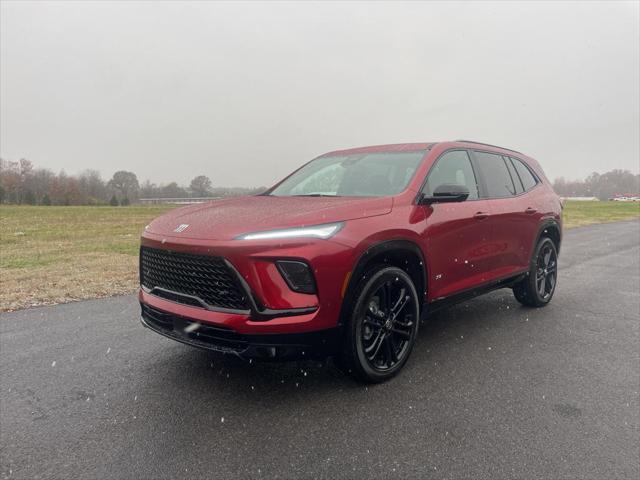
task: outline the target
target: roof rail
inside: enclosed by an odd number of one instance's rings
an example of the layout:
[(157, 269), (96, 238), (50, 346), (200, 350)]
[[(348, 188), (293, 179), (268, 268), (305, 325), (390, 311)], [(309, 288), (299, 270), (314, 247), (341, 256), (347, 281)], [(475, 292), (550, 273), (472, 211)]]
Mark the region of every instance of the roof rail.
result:
[(462, 139), (459, 139), (454, 141), (459, 142), (469, 143), (487, 146), (501, 149), (514, 152), (522, 155), (522, 153), (518, 151), (511, 149), (494, 145), (481, 142), (466, 140)]

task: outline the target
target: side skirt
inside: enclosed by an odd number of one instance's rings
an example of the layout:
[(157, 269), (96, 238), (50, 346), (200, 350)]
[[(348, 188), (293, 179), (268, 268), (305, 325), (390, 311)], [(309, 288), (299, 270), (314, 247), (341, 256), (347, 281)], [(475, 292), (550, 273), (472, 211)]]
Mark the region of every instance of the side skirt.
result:
[(425, 304), (425, 312), (431, 313), (471, 299), (489, 292), (499, 289), (512, 287), (526, 276), (528, 272), (525, 271), (513, 276), (499, 280), (455, 294), (445, 298), (432, 301), (432, 302)]

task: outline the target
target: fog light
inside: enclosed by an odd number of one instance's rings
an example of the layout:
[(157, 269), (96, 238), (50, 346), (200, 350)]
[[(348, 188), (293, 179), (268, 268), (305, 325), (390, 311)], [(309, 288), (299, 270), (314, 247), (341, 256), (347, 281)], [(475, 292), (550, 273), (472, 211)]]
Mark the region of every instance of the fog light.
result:
[(281, 260), (276, 262), (276, 265), (281, 274), (290, 288), (296, 292), (310, 294), (316, 293), (316, 287), (314, 278), (310, 268), (306, 263), (300, 261), (286, 260)]

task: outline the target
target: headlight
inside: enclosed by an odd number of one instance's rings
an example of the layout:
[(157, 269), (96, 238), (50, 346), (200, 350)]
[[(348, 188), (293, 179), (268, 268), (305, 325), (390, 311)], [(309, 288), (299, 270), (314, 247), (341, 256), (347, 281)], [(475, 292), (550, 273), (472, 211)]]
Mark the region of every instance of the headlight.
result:
[(275, 230), (251, 233), (246, 234), (236, 237), (237, 239), (242, 240), (283, 239), (284, 238), (307, 237), (327, 239), (334, 235), (343, 227), (344, 223), (342, 222), (338, 222), (336, 223), (319, 225), (304, 227)]

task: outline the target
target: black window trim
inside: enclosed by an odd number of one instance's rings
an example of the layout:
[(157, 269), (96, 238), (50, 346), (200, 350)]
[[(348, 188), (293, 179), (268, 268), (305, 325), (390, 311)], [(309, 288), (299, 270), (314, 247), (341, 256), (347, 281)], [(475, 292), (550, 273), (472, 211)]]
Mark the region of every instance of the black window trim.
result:
[[(509, 157), (519, 178), (520, 178), (524, 191), (523, 193), (527, 193), (539, 186), (542, 182), (538, 176), (528, 164), (524, 161), (516, 157), (510, 156)], [(514, 161), (520, 162), (529, 172), (533, 177), (535, 182), (534, 186), (528, 189), (524, 189), (524, 183), (521, 178)]]
[(515, 173), (518, 181), (520, 184), (522, 191), (519, 193), (524, 193), (524, 186), (513, 164), (508, 156), (502, 155), (503, 162), (504, 162), (510, 177), (514, 188), (514, 193), (509, 197), (519, 195), (517, 186), (516, 179), (512, 173), (511, 169), (509, 169), (509, 164), (511, 164), (511, 167)]
[[(539, 178), (528, 165), (526, 162), (512, 155), (506, 155), (502, 153), (485, 149), (476, 148), (472, 149), (468, 149), (474, 166), (475, 173), (479, 182), (479, 187), (481, 184), (481, 196), (478, 200), (488, 200), (499, 199), (516, 198), (527, 194), (540, 186), (541, 182)], [(485, 178), (484, 173), (480, 167), (481, 162), (477, 159), (475, 153), (475, 152), (493, 154), (502, 157), (508, 157), (520, 161), (529, 171), (533, 176), (536, 181), (536, 185), (528, 190), (525, 190), (519, 194), (496, 197), (488, 196), (488, 191)]]
[[(516, 179), (517, 178), (517, 182), (518, 181), (522, 191), (520, 192), (522, 193), (526, 192), (526, 189), (524, 188), (524, 184), (516, 168), (514, 163), (513, 158), (509, 157), (510, 156), (503, 155), (503, 158), (508, 168), (510, 164), (511, 165), (511, 169), (508, 169), (510, 174), (512, 175), (512, 179), (514, 183), (514, 185), (517, 191)], [(516, 178), (514, 178), (513, 179), (513, 174), (511, 172), (512, 169), (515, 174)]]
[(483, 186), (481, 183), (481, 179), (478, 173), (476, 164), (474, 163), (474, 159), (471, 153), (470, 149), (462, 147), (452, 147), (442, 152), (434, 161), (425, 175), (414, 201), (415, 205), (419, 205), (420, 198), (423, 196), (427, 181), (433, 169), (445, 154), (455, 151), (462, 151), (466, 152), (470, 161), (472, 169), (478, 189), (478, 198), (472, 199), (468, 199), (460, 203), (472, 202), (486, 199), (482, 198), (483, 192)]

